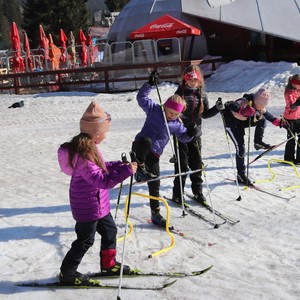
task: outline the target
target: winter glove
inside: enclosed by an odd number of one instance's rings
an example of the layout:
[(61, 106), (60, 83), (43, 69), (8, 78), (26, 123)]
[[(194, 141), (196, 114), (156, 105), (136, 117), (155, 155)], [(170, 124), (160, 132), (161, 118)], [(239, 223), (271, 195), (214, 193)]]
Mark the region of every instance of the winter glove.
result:
[(297, 106), (300, 106), (300, 97), (298, 97), (298, 99), (294, 102), (296, 103), (291, 104), (290, 107), (291, 110), (295, 110), (299, 107)]
[(249, 101), (253, 101), (254, 99), (254, 94), (252, 93), (250, 94), (244, 94), (242, 98), (244, 98)]
[(197, 132), (197, 125), (195, 124), (193, 124), (187, 127), (187, 135), (191, 138), (195, 136)]
[(283, 118), (281, 118), (280, 121), (280, 128), (285, 128), (286, 129), (290, 128), (290, 124), (287, 122), (289, 121), (287, 121)]
[(152, 71), (150, 75), (147, 83), (151, 86), (156, 85), (159, 83), (159, 72), (158, 74), (157, 70), (153, 70), (155, 71)]
[(288, 125), (287, 121), (282, 118), (280, 119), (277, 118), (271, 123), (275, 126), (277, 126), (281, 128), (284, 127), (282, 128), (287, 128), (288, 126)]
[(255, 110), (254, 108), (250, 106), (245, 106), (247, 107), (242, 107), (240, 108), (238, 113), (242, 116), (245, 117), (251, 117), (255, 115)]
[(219, 97), (215, 104), (216, 107), (218, 111), (221, 111), (225, 109), (224, 105), (221, 98)]
[(169, 162), (172, 163), (176, 163), (177, 161), (177, 159), (175, 155), (174, 155), (170, 158)]

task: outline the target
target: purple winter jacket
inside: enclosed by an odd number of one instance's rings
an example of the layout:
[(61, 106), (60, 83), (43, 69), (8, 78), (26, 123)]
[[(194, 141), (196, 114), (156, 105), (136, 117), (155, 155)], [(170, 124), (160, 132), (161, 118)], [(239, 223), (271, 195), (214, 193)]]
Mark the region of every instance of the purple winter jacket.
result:
[[(74, 158), (73, 163), (75, 166), (74, 170), (68, 163), (68, 149), (60, 146), (58, 150), (58, 159), (61, 170), (66, 174), (72, 176), (69, 190), (70, 204), (73, 217), (77, 222), (88, 222), (98, 220), (107, 215), (110, 211), (109, 189), (110, 189), (133, 174), (129, 166), (124, 164), (120, 161), (108, 162), (105, 163), (108, 171), (106, 174), (101, 168), (91, 161), (85, 160), (78, 156)], [(102, 156), (99, 150), (99, 154)]]
[[(136, 135), (135, 140), (138, 140), (143, 137), (147, 137), (151, 138), (152, 142), (152, 146), (150, 151), (158, 156), (162, 154), (165, 147), (169, 140), (168, 132), (166, 126), (161, 106), (150, 99), (149, 95), (152, 89), (148, 83), (145, 83), (139, 91), (137, 95), (137, 99), (139, 106), (143, 109), (146, 114), (146, 119), (143, 127), (140, 132)], [(177, 137), (180, 142), (185, 143), (189, 142), (193, 139), (187, 135), (187, 130), (179, 120), (175, 119), (167, 122), (171, 136), (173, 134)]]

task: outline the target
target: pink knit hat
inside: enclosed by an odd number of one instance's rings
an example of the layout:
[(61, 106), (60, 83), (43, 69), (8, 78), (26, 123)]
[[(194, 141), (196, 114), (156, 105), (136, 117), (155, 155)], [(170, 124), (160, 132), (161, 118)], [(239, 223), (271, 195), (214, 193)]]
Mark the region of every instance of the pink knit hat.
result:
[(86, 110), (82, 117), (80, 121), (80, 131), (84, 133), (93, 134), (102, 133), (108, 131), (110, 127), (110, 123), (111, 119), (110, 115), (106, 113), (100, 105), (96, 101), (92, 101)]
[(260, 106), (265, 107), (269, 104), (268, 103), (270, 96), (270, 92), (264, 88), (260, 88), (254, 95), (254, 100), (255, 104), (262, 105)]

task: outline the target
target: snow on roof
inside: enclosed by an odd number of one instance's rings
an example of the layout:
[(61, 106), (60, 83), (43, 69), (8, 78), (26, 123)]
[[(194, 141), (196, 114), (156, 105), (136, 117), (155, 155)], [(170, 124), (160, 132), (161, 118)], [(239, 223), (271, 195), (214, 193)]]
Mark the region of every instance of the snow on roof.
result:
[(229, 24), (234, 25), (275, 36), (295, 41), (300, 43), (300, 0), (238, 0), (234, 1), (226, 0), (211, 0), (209, 1), (189, 0), (182, 1), (182, 12), (191, 15), (212, 20), (218, 21)]
[(265, 33), (298, 42), (300, 42), (300, 0), (202, 0), (172, 0), (172, 6), (169, 0), (131, 0), (122, 10), (113, 25), (110, 34), (114, 40), (123, 41), (128, 39), (130, 32), (156, 19), (162, 15), (167, 13), (185, 22), (197, 27), (196, 24), (192, 24), (188, 21), (189, 16), (204, 18), (238, 26), (251, 30)]

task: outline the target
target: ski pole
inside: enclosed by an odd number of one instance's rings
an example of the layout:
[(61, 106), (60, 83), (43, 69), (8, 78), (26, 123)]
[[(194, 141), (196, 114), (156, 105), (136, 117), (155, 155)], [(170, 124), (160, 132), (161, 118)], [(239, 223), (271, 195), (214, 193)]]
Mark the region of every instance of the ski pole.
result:
[(218, 225), (216, 221), (215, 212), (212, 203), (211, 197), (210, 190), (208, 182), (205, 171), (205, 167), (202, 160), (202, 157), (199, 142), (198, 144), (198, 140), (197, 143), (197, 147), (198, 153), (198, 157), (200, 157), (202, 162), (202, 173), (203, 173), (206, 186), (208, 193), (209, 198), (214, 220), (214, 228), (219, 228), (219, 223)]
[[(272, 151), (277, 148), (284, 144), (295, 137), (292, 136), (291, 137), (275, 145), (274, 145), (267, 149), (259, 155), (252, 160), (249, 164), (249, 165), (253, 163), (269, 152)], [(295, 136), (298, 136), (299, 138), (300, 133)]]
[[(125, 220), (125, 228), (124, 237), (123, 248), (121, 264), (120, 273), (119, 283), (118, 290), (117, 300), (121, 300), (120, 296), (122, 283), (123, 267), (124, 263), (125, 251), (126, 240), (127, 232), (127, 228), (129, 216), (130, 205), (132, 189), (133, 179), (133, 177), (135, 176), (131, 175), (130, 182), (128, 199), (128, 203)], [(136, 157), (135, 152), (130, 151), (131, 161), (134, 162), (136, 161)]]
[(176, 158), (173, 144), (171, 140), (171, 136), (167, 121), (166, 117), (165, 112), (164, 106), (163, 106), (160, 94), (157, 83), (156, 81), (155, 84), (159, 100), (163, 115), (165, 124), (167, 129), (168, 136), (170, 141), (173, 157), (171, 158), (173, 159), (172, 162), (174, 162), (174, 157)]
[[(119, 205), (122, 191), (123, 185), (123, 180), (120, 184), (118, 196), (116, 207), (115, 217), (115, 221), (116, 221), (118, 209), (119, 209)], [(128, 163), (127, 156), (126, 158), (126, 153), (123, 152), (121, 155), (121, 159), (124, 164), (127, 163)]]
[(207, 178), (206, 176), (205, 167), (202, 161), (202, 171), (204, 176), (206, 187), (208, 192), (208, 196), (210, 201), (210, 205), (212, 210), (215, 226), (214, 224), (214, 228), (219, 228), (219, 224), (217, 224), (216, 219), (215, 212), (213, 206), (211, 197), (210, 190)]
[[(246, 185), (248, 188), (249, 184), (249, 169), (250, 153), (250, 141), (251, 125), (251, 117), (249, 117), (248, 132), (248, 142), (247, 159), (247, 171), (246, 169), (247, 179)], [(250, 108), (252, 106), (252, 102), (250, 99), (249, 104)]]
[[(164, 175), (150, 179), (146, 181), (136, 182), (138, 181), (133, 182), (132, 185), (132, 186), (144, 184), (150, 182), (172, 178), (181, 176), (194, 174), (202, 171), (202, 168), (198, 169), (195, 170), (191, 171), (190, 171), (174, 174)], [(123, 189), (124, 187), (125, 186), (130, 186), (130, 183), (128, 184), (123, 185)]]
[(282, 115), (281, 118), (281, 119), (285, 121), (287, 124), (287, 126), (286, 127), (291, 136), (295, 139), (295, 142), (300, 149), (300, 145), (298, 139), (297, 141), (297, 137), (295, 133), (293, 133), (293, 132), (290, 125), (285, 119)]
[[(179, 175), (180, 193), (181, 197), (182, 211), (182, 215), (183, 217), (187, 215), (187, 212), (186, 214), (184, 204), (183, 189), (182, 180), (182, 176), (183, 175)], [(177, 160), (178, 170), (179, 174), (181, 174), (181, 165), (179, 149), (179, 145), (178, 140), (176, 136), (174, 136), (174, 140), (177, 154)]]
[(235, 168), (233, 157), (230, 145), (230, 143), (227, 130), (226, 128), (226, 124), (224, 114), (224, 112), (223, 112), (225, 108), (223, 103), (222, 102), (222, 98), (220, 97), (219, 96), (217, 101), (219, 102), (221, 109), (220, 107), (220, 112), (222, 120), (225, 133), (227, 143), (228, 147), (228, 149), (231, 159), (232, 167), (234, 174), (235, 179), (236, 177), (236, 184), (239, 197), (235, 200), (240, 201), (241, 201), (242, 197), (241, 196), (240, 190), (237, 178), (237, 174)]

